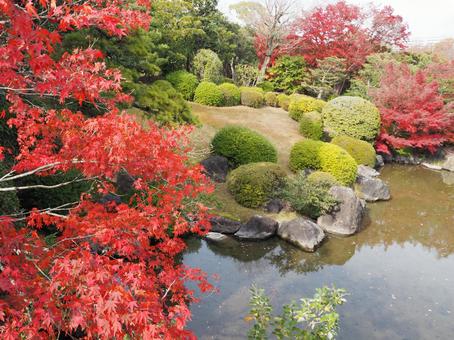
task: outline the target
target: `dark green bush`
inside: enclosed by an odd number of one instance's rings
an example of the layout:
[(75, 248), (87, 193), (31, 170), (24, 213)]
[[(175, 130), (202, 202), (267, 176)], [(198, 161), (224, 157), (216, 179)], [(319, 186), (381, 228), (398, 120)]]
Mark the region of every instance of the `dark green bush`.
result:
[(272, 67), (268, 70), (269, 80), (272, 84), (275, 91), (281, 91), (286, 93), (303, 92), (304, 90), (310, 74), (307, 69), (306, 63), (304, 57), (298, 56), (287, 56), (287, 55), (278, 58)]
[(299, 131), (304, 137), (316, 140), (320, 140), (323, 135), (323, 129), (320, 112), (313, 111), (313, 112), (304, 113), (300, 120), (300, 124)]
[(218, 87), (221, 91), (223, 95), (223, 105), (226, 106), (235, 106), (240, 105), (241, 99), (241, 93), (239, 88), (235, 85), (231, 83), (224, 83), (218, 86)]
[(257, 83), (257, 87), (261, 88), (264, 92), (269, 92), (274, 91), (274, 87), (272, 83), (268, 81), (264, 81), (258, 84)]
[[(14, 214), (20, 211), (20, 203), (16, 191), (7, 191), (5, 192), (0, 192), (0, 216), (5, 215), (9, 215)], [(4, 176), (8, 172), (9, 168), (2, 162), (0, 162), (0, 177)], [(14, 182), (8, 182), (0, 182), (0, 187), (4, 188), (7, 187), (14, 186)]]
[(288, 179), (283, 192), (283, 198), (288, 201), (295, 210), (302, 215), (315, 219), (331, 210), (336, 206), (337, 202), (329, 193), (331, 186), (328, 182), (322, 181), (317, 181), (309, 180), (302, 171), (295, 176)]
[(292, 148), (290, 153), (289, 162), (289, 166), (292, 171), (296, 172), (307, 168), (312, 169), (319, 169), (320, 167), (319, 151), (321, 147), (324, 143), (320, 141), (310, 140), (312, 139), (306, 139), (295, 144)]
[(217, 132), (212, 142), (214, 152), (227, 158), (235, 166), (237, 166), (249, 163), (262, 162), (277, 162), (277, 152), (274, 146), (263, 136), (247, 128), (238, 126), (228, 126)]
[(266, 105), (273, 107), (277, 107), (278, 105), (278, 93), (274, 92), (267, 92), (264, 97)]
[(264, 93), (262, 89), (261, 88), (253, 87), (240, 87), (241, 95), (241, 103), (242, 105), (251, 107), (258, 108), (264, 105)]
[(355, 182), (357, 174), (357, 164), (353, 157), (349, 155), (347, 151), (336, 145), (328, 143), (323, 143), (319, 150), (320, 170), (327, 172), (333, 175), (340, 184), (349, 186)]
[(321, 111), (326, 104), (323, 100), (321, 100), (307, 96), (298, 96), (291, 100), (289, 107), (289, 116), (296, 121), (300, 120), (304, 113), (315, 111), (321, 112)]
[(171, 73), (166, 76), (166, 80), (170, 82), (177, 91), (181, 93), (186, 100), (192, 101), (194, 96), (195, 91), (199, 83), (196, 76), (193, 74), (183, 70), (179, 70)]
[(374, 147), (370, 143), (361, 140), (346, 136), (336, 136), (331, 142), (331, 143), (339, 146), (346, 150), (355, 160), (359, 164), (367, 165), (374, 168), (376, 160), (376, 153)]
[(323, 125), (329, 131), (330, 136), (334, 137), (340, 135), (344, 135), (371, 142), (375, 140), (380, 128), (380, 114), (375, 105), (368, 101), (359, 97), (342, 96), (332, 100), (323, 108), (322, 113)]
[(264, 204), (278, 192), (284, 186), (285, 173), (278, 165), (273, 163), (262, 162), (260, 163), (254, 163), (243, 165), (232, 171), (229, 175), (227, 181), (227, 186), (229, 191), (238, 203), (246, 207), (255, 208), (262, 206)]
[(280, 94), (277, 96), (278, 106), (281, 108), (287, 111), (289, 107), (291, 99), (290, 96), (289, 96), (285, 94)]
[(215, 83), (203, 81), (197, 87), (195, 92), (194, 101), (201, 104), (212, 106), (222, 106), (224, 97), (222, 92)]

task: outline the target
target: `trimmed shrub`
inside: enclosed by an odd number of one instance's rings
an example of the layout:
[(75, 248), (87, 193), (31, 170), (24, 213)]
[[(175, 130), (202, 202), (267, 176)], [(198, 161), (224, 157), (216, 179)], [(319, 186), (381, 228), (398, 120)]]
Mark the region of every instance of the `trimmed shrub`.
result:
[(322, 118), (324, 127), (328, 130), (330, 136), (334, 137), (340, 135), (344, 135), (363, 140), (372, 142), (376, 137), (380, 128), (380, 114), (375, 105), (368, 101), (359, 97), (342, 96), (332, 100), (322, 109)]
[(227, 181), (227, 187), (229, 191), (233, 196), (236, 202), (246, 207), (255, 208), (262, 206), (282, 188), (285, 182), (285, 172), (277, 164), (266, 162), (260, 162), (243, 165), (232, 171), (229, 175)]
[(277, 107), (278, 105), (278, 93), (274, 92), (267, 92), (264, 97), (266, 105), (273, 107)]
[(326, 172), (320, 171), (315, 171), (313, 172), (307, 176), (307, 180), (311, 182), (324, 183), (326, 183), (330, 185), (331, 186), (329, 187), (334, 186), (339, 184), (335, 177), (331, 174)]
[(297, 212), (305, 216), (315, 219), (324, 214), (327, 213), (336, 206), (337, 202), (329, 193), (331, 186), (330, 182), (309, 180), (302, 171), (295, 176), (287, 180), (283, 193), (283, 198), (288, 201)]
[(336, 136), (331, 142), (331, 143), (339, 146), (346, 150), (355, 160), (359, 164), (368, 165), (366, 166), (374, 167), (376, 162), (376, 153), (374, 147), (370, 143), (361, 140), (346, 136)]
[(233, 106), (240, 105), (241, 101), (241, 93), (238, 87), (235, 85), (231, 83), (224, 83), (218, 86), (218, 87), (221, 91), (223, 95), (223, 105), (226, 106)]
[(279, 94), (277, 97), (278, 106), (283, 109), (287, 111), (289, 107), (291, 99), (290, 96), (289, 96), (285, 94)]
[(212, 106), (222, 106), (224, 97), (222, 92), (215, 83), (204, 81), (202, 81), (196, 89), (194, 97), (194, 101), (197, 103)]
[(255, 87), (240, 87), (241, 95), (241, 104), (247, 106), (257, 108), (263, 106), (264, 102), (264, 93), (262, 89)]
[(179, 70), (171, 73), (166, 76), (166, 80), (170, 82), (177, 91), (181, 93), (186, 100), (192, 101), (194, 96), (195, 91), (199, 83), (197, 77), (193, 74), (183, 70)]
[(260, 162), (268, 162), (277, 163), (277, 152), (274, 146), (263, 136), (247, 128), (238, 126), (228, 126), (217, 132), (213, 139), (212, 143), (214, 152), (227, 158), (235, 166), (251, 163)]
[(356, 179), (357, 173), (357, 163), (349, 153), (340, 147), (336, 145), (328, 143), (323, 143), (319, 150), (320, 170), (327, 172), (333, 175), (340, 184), (345, 185), (350, 185), (354, 183)]
[(194, 71), (198, 78), (202, 81), (212, 82), (216, 83), (220, 83), (223, 78), (222, 72), (223, 66), (222, 62), (218, 56), (214, 51), (207, 49), (202, 49), (198, 51), (193, 60), (193, 65)]
[(264, 81), (260, 83), (256, 85), (256, 86), (260, 88), (265, 92), (269, 92), (274, 91), (274, 87), (272, 83), (268, 81)]
[(323, 135), (323, 129), (320, 112), (313, 111), (303, 114), (300, 120), (300, 124), (299, 131), (304, 137), (316, 140), (320, 140)]
[(296, 172), (307, 168), (316, 170), (320, 168), (319, 150), (323, 146), (324, 142), (307, 139), (296, 143), (292, 148), (290, 153), (289, 162), (289, 166), (292, 171)]
[(321, 100), (307, 96), (302, 96), (294, 98), (290, 103), (289, 108), (289, 115), (293, 120), (299, 121), (303, 115), (305, 113), (313, 111), (317, 111), (321, 112), (321, 111), (326, 104), (323, 100)]

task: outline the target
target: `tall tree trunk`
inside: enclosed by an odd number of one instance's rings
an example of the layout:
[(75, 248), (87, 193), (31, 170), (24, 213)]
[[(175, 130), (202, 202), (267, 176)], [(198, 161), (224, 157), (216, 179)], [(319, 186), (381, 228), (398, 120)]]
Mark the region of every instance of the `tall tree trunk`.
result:
[(264, 80), (266, 73), (267, 68), (269, 63), (271, 59), (271, 55), (266, 55), (262, 65), (261, 66), (257, 79), (256, 83), (258, 84), (262, 82)]

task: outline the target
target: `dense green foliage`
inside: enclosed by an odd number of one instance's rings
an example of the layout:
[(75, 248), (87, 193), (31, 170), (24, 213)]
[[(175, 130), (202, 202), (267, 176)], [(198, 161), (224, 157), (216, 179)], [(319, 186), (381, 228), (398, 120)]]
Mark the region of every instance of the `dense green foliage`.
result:
[(277, 162), (277, 152), (274, 146), (263, 136), (247, 128), (238, 126), (228, 126), (217, 132), (212, 142), (214, 152), (227, 158), (235, 166), (251, 163), (260, 162)]
[(320, 149), (324, 143), (320, 141), (310, 140), (312, 139), (307, 139), (297, 143), (292, 147), (289, 158), (289, 166), (291, 170), (296, 172), (307, 168), (312, 169), (320, 169), (320, 164), (319, 153)]
[(245, 86), (247, 87), (254, 86), (256, 82), (259, 72), (258, 67), (254, 65), (242, 64), (240, 64), (235, 67), (235, 83), (239, 86)]
[(314, 171), (307, 176), (307, 180), (311, 182), (317, 182), (326, 183), (330, 185), (331, 186), (338, 185), (338, 183), (335, 177), (331, 174), (326, 172), (320, 171)]
[(242, 105), (251, 107), (258, 108), (264, 105), (264, 93), (262, 89), (257, 87), (242, 87), (240, 88), (241, 94), (241, 103)]
[(288, 94), (299, 92), (303, 92), (304, 88), (309, 76), (304, 58), (299, 56), (284, 56), (277, 59), (273, 67), (268, 70), (268, 81), (272, 83), (274, 90), (284, 92)]
[(368, 165), (366, 166), (374, 167), (376, 162), (376, 153), (374, 147), (369, 143), (361, 140), (346, 136), (337, 136), (330, 142), (341, 147), (347, 151), (355, 160), (359, 164)]
[(314, 69), (310, 70), (310, 82), (307, 86), (307, 91), (314, 95), (318, 98), (325, 99), (329, 98), (334, 95), (338, 95), (342, 91), (344, 83), (347, 78), (347, 68), (345, 59), (334, 57), (328, 57), (321, 60), (317, 60), (317, 65)]
[(323, 126), (329, 133), (333, 137), (340, 135), (346, 135), (355, 138), (368, 141), (374, 141), (380, 129), (380, 113), (373, 103), (359, 97), (353, 97), (346, 96), (336, 98), (327, 103), (322, 112)]
[(239, 88), (235, 85), (231, 83), (224, 83), (218, 86), (218, 87), (221, 91), (223, 95), (223, 105), (226, 106), (233, 106), (240, 105), (241, 101), (241, 93)]
[(321, 117), (320, 113), (316, 111), (304, 113), (300, 119), (299, 131), (304, 137), (316, 140), (320, 140), (323, 136), (323, 129)]
[(278, 93), (274, 92), (266, 92), (264, 97), (266, 105), (273, 107), (277, 107), (278, 105)]
[(302, 170), (296, 175), (288, 179), (283, 192), (283, 198), (290, 203), (293, 209), (302, 215), (315, 219), (324, 214), (329, 212), (338, 203), (329, 193), (332, 183), (326, 180), (309, 180)]
[(289, 107), (289, 115), (293, 120), (299, 121), (304, 113), (313, 111), (317, 111), (321, 112), (326, 104), (323, 100), (321, 100), (308, 96), (295, 96), (291, 101)]
[(290, 96), (289, 96), (285, 94), (280, 94), (277, 96), (278, 106), (281, 108), (287, 111), (288, 111), (291, 100)]
[(223, 79), (222, 72), (223, 67), (222, 63), (220, 59), (216, 53), (208, 49), (201, 49), (195, 56), (193, 62), (193, 66), (194, 72), (201, 81), (204, 81), (216, 83), (220, 83)]
[(194, 96), (195, 91), (199, 83), (196, 76), (193, 74), (183, 70), (179, 70), (171, 73), (166, 76), (166, 80), (170, 82), (176, 90), (180, 92), (186, 100), (192, 101)]
[(357, 164), (353, 157), (340, 147), (336, 145), (328, 143), (324, 143), (319, 150), (320, 170), (327, 172), (333, 175), (340, 184), (349, 186), (355, 182), (357, 174)]
[(202, 81), (196, 89), (194, 97), (194, 101), (200, 104), (212, 106), (222, 106), (223, 104), (224, 97), (222, 92), (215, 83), (212, 82)]
[(285, 180), (285, 173), (277, 164), (266, 162), (261, 162), (259, 163), (253, 163), (242, 165), (230, 173), (227, 180), (227, 186), (229, 191), (238, 203), (245, 207), (254, 208), (260, 207), (276, 194), (283, 187)]

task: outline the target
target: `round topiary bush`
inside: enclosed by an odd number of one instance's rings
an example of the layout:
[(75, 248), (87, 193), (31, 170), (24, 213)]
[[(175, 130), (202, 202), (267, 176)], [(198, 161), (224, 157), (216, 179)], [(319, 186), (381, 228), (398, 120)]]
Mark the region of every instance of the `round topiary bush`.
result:
[(235, 85), (231, 83), (224, 83), (218, 86), (218, 87), (221, 91), (223, 95), (223, 105), (226, 106), (235, 106), (240, 105), (241, 101), (241, 93), (238, 87)]
[(300, 126), (299, 128), (300, 132), (304, 137), (316, 140), (320, 140), (323, 135), (323, 129), (321, 117), (320, 113), (315, 111), (304, 113), (300, 120)]
[(339, 146), (346, 150), (355, 160), (359, 164), (368, 165), (366, 166), (374, 167), (376, 162), (376, 153), (374, 147), (370, 143), (361, 140), (346, 136), (336, 136), (331, 142), (331, 143)]
[(371, 102), (359, 97), (353, 97), (346, 96), (342, 97), (338, 97), (328, 102), (322, 111), (322, 118), (324, 126), (332, 137), (340, 135), (344, 135), (363, 140), (370, 141), (374, 141), (380, 129), (380, 114), (378, 109)]
[(313, 111), (317, 111), (321, 112), (321, 111), (326, 104), (323, 100), (321, 100), (307, 96), (299, 96), (291, 100), (289, 107), (289, 115), (293, 120), (299, 121), (303, 115), (305, 113)]
[(316, 170), (320, 168), (319, 150), (323, 146), (324, 142), (307, 139), (297, 143), (292, 147), (289, 158), (289, 166), (292, 171), (296, 172), (307, 168)]
[(264, 97), (266, 105), (273, 107), (277, 107), (278, 105), (278, 101), (277, 96), (278, 98), (278, 93), (274, 92), (267, 92)]
[(194, 72), (198, 77), (202, 81), (212, 82), (216, 83), (220, 83), (223, 79), (222, 70), (223, 70), (223, 66), (222, 62), (219, 57), (214, 51), (207, 49), (200, 49), (195, 56), (192, 63)]
[(278, 190), (284, 186), (285, 182), (285, 173), (278, 164), (264, 162), (243, 165), (232, 171), (227, 178), (227, 187), (229, 191), (233, 196), (236, 202), (246, 207), (253, 208), (259, 207), (266, 203)]
[(268, 162), (277, 163), (277, 152), (274, 146), (263, 136), (247, 128), (238, 126), (228, 126), (217, 132), (213, 139), (212, 143), (213, 149), (215, 153), (225, 157), (235, 166), (251, 163), (260, 162)]
[(313, 172), (307, 176), (307, 180), (310, 182), (317, 183), (324, 183), (330, 186), (338, 185), (339, 184), (335, 177), (331, 174), (326, 172), (320, 171), (315, 171)]
[(193, 101), (195, 91), (199, 83), (197, 77), (193, 74), (183, 70), (179, 70), (171, 73), (166, 76), (166, 80), (170, 82), (176, 90), (180, 92), (186, 100)]
[(222, 106), (224, 97), (223, 94), (216, 84), (210, 82), (202, 81), (196, 89), (194, 97), (194, 101), (197, 103), (212, 106)]
[(278, 106), (283, 109), (287, 111), (289, 107), (291, 99), (290, 96), (289, 96), (285, 94), (279, 94), (277, 97)]
[(255, 87), (242, 87), (240, 88), (241, 94), (241, 104), (247, 106), (251, 107), (258, 108), (264, 105), (264, 93), (262, 89)]
[(342, 148), (336, 145), (329, 143), (323, 143), (319, 150), (318, 156), (319, 154), (320, 167), (319, 169), (325, 172), (332, 174), (340, 184), (349, 186), (355, 182), (357, 174), (357, 163), (350, 154)]

